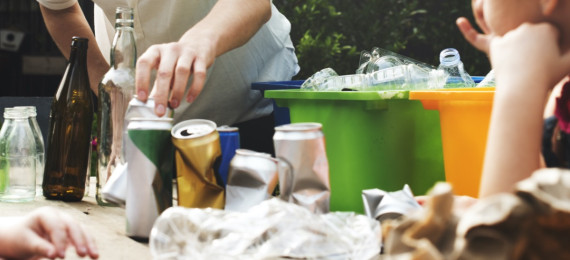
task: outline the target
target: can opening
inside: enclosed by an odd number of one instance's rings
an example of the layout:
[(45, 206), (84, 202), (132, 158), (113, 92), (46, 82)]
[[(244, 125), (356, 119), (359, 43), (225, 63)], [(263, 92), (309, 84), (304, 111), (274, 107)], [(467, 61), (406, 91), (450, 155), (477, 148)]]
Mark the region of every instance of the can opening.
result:
[(193, 135), (193, 133), (191, 133), (186, 129), (182, 131), (181, 132), (180, 134), (185, 137), (187, 137)]

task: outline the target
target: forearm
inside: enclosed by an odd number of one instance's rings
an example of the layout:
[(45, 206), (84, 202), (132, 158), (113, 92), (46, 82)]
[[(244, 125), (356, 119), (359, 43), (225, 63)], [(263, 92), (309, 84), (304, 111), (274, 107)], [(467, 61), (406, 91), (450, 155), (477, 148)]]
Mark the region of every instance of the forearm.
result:
[(98, 86), (99, 82), (109, 67), (97, 45), (94, 35), (89, 26), (78, 4), (77, 3), (69, 8), (61, 10), (52, 10), (40, 5), (41, 10), (47, 29), (58, 47), (64, 56), (69, 60), (71, 38), (74, 36), (84, 37), (89, 39), (88, 56), (88, 66), (91, 89), (98, 95)]
[(542, 84), (538, 81), (532, 81), (518, 80), (515, 76), (497, 83), (497, 89), (495, 95), (486, 150), (480, 190), (480, 196), (485, 197), (496, 193), (512, 191), (515, 183), (530, 176), (533, 171), (539, 168), (540, 162), (541, 137), (543, 125), (543, 114), (548, 90), (547, 83)]
[(192, 40), (193, 35), (198, 35), (209, 38), (215, 48), (217, 56), (245, 44), (271, 17), (271, 5), (269, 0), (220, 0), (215, 5), (208, 15), (183, 35), (181, 40)]

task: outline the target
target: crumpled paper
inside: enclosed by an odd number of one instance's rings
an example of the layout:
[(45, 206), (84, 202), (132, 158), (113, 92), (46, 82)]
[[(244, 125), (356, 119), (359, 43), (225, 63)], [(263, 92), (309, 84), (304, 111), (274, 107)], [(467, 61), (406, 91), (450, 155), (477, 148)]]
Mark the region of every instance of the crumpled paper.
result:
[(408, 217), (398, 220), (392, 220), (382, 224), (385, 252), (384, 259), (570, 259), (570, 207), (570, 170), (549, 168), (536, 171), (531, 177), (518, 183), (514, 193), (504, 193), (481, 199), (460, 216), (453, 214), (453, 196), (449, 184), (437, 184), (432, 191), (424, 209)]
[(365, 216), (344, 212), (336, 212), (325, 214), (314, 214), (300, 206), (274, 198), (251, 208), (246, 212), (233, 212), (209, 208), (205, 209), (173, 207), (165, 211), (156, 221), (150, 236), (150, 248), (154, 259), (373, 259), (379, 256), (381, 239), (379, 222)]
[(450, 253), (453, 249), (453, 243), (455, 239), (455, 227), (457, 222), (457, 218), (453, 213), (452, 209), (453, 205), (453, 196), (451, 186), (447, 183), (437, 183), (430, 192), (430, 197), (426, 202), (424, 208), (404, 217), (400, 219), (387, 220), (382, 223), (382, 230), (384, 242), (384, 249), (385, 259), (444, 259), (444, 255)]

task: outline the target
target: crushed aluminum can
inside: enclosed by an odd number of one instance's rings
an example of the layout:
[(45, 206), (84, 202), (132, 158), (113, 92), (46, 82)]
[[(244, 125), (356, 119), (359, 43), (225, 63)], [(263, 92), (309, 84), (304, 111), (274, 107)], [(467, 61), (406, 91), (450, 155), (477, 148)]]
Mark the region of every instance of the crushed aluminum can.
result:
[(220, 138), (220, 143), (222, 155), (221, 160), (220, 166), (218, 171), (221, 178), (223, 182), (224, 186), (228, 184), (228, 175), (230, 164), (232, 159), (236, 153), (236, 150), (240, 148), (240, 142), (239, 129), (236, 127), (232, 127), (225, 125), (217, 128)]
[(273, 136), (276, 155), (279, 165), (279, 175), (280, 195), (281, 199), (300, 205), (307, 208), (314, 213), (328, 213), (330, 206), (330, 194), (329, 167), (325, 147), (325, 140), (322, 131), (322, 125), (318, 123), (294, 123), (276, 127), (274, 137)]
[(277, 184), (278, 179), (277, 166), (276, 160), (272, 158), (270, 154), (257, 152), (245, 149), (238, 149), (230, 164), (228, 180), (226, 187), (226, 197), (225, 210), (229, 210), (245, 212), (250, 208), (262, 202), (270, 197)]
[(172, 119), (166, 118), (149, 119), (145, 118), (131, 118), (127, 127), (126, 146), (126, 158), (128, 162), (126, 169), (127, 175), (126, 210), (127, 223), (126, 234), (134, 239), (143, 240), (148, 239), (154, 222), (164, 210), (172, 206), (173, 151), (170, 133), (172, 126)]
[(378, 189), (370, 189), (361, 191), (364, 205), (365, 213), (368, 217), (375, 219), (381, 222), (387, 219), (395, 219), (403, 215), (406, 215), (421, 207), (414, 197), (410, 187), (406, 184), (402, 190), (392, 192), (388, 192)]
[(175, 147), (175, 154), (177, 178), (178, 205), (191, 208), (209, 208), (207, 207), (222, 209), (224, 206), (224, 191), (223, 184), (219, 176), (216, 172), (218, 168), (221, 157), (221, 152), (219, 135), (216, 129), (216, 125), (213, 121), (198, 119), (193, 119), (178, 123), (171, 129), (172, 141)]

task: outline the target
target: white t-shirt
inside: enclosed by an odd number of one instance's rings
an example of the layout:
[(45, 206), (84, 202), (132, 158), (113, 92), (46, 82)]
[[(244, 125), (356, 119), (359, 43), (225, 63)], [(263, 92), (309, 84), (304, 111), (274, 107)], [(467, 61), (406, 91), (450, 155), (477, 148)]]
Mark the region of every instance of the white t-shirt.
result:
[[(209, 70), (206, 82), (202, 92), (191, 105), (184, 101), (175, 112), (175, 122), (196, 118), (209, 119), (214, 121), (219, 125), (241, 122), (269, 114), (272, 110), (270, 100), (264, 99), (259, 91), (251, 90), (251, 82), (267, 81), (290, 80), (299, 70), (292, 42), (289, 35), (291, 26), (288, 20), (272, 5), (272, 15), (269, 21), (244, 45), (218, 57)], [(95, 0), (95, 33), (98, 44), (104, 56), (108, 59), (114, 32), (115, 12), (117, 6), (134, 8), (134, 28), (137, 41), (137, 49), (139, 57), (150, 45), (177, 41), (187, 30), (207, 15), (217, 0)], [(46, 7), (55, 10), (67, 8), (73, 5), (78, 0), (36, 0)]]

